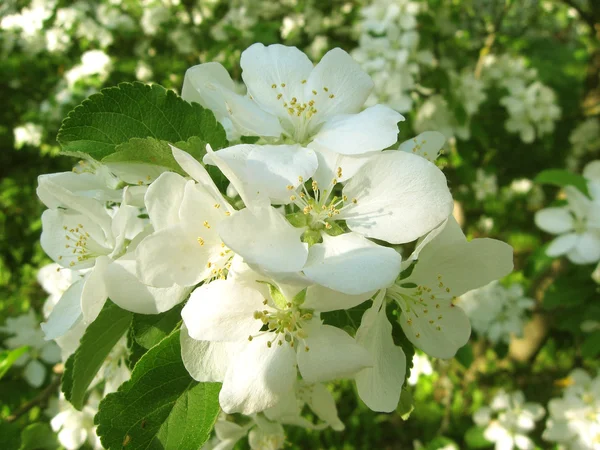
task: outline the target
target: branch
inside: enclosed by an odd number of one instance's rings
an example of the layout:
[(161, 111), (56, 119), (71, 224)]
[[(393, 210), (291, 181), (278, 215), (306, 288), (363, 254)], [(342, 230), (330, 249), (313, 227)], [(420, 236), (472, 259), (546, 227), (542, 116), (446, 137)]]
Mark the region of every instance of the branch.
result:
[(16, 411), (11, 415), (6, 418), (6, 422), (10, 423), (14, 422), (34, 407), (39, 405), (48, 399), (51, 395), (55, 394), (61, 382), (61, 377), (57, 376), (39, 395), (23, 405)]

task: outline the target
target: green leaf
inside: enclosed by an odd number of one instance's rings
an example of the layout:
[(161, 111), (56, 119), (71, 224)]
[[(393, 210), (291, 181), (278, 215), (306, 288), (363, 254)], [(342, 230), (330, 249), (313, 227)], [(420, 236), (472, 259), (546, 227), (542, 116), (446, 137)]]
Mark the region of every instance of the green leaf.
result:
[(14, 423), (10, 423), (0, 419), (0, 449), (15, 449), (19, 448), (21, 440), (20, 431), (20, 426)]
[[(166, 141), (157, 140), (153, 138), (133, 138), (128, 141), (115, 147), (115, 152), (101, 159), (103, 163), (138, 163), (155, 165), (164, 167), (181, 174), (185, 174), (173, 156), (171, 149)], [(191, 155), (200, 162), (206, 151), (200, 151), (204, 146), (198, 142), (199, 138), (195, 137), (193, 143), (189, 145), (184, 145), (187, 143), (178, 143), (174, 145), (179, 148), (185, 147)]]
[(458, 362), (466, 368), (470, 367), (474, 360), (474, 356), (472, 347), (469, 343), (459, 349), (456, 354), (455, 357)]
[(464, 438), (465, 442), (469, 448), (476, 449), (483, 448), (487, 448), (491, 447), (492, 443), (485, 439), (484, 434), (484, 429), (481, 427), (473, 426), (466, 431)]
[(66, 399), (70, 401), (76, 409), (81, 410), (85, 402), (85, 395), (95, 376), (112, 349), (130, 327), (133, 313), (124, 310), (108, 300), (96, 320), (89, 325), (81, 339), (80, 344), (75, 353), (70, 356), (66, 363), (62, 383), (62, 389)]
[(215, 118), (212, 112), (196, 103), (190, 104), (172, 92), (158, 85), (151, 86), (137, 82), (133, 83), (122, 83), (115, 87), (106, 88), (91, 96), (73, 110), (62, 123), (57, 139), (61, 146), (64, 154), (80, 157), (90, 156), (98, 161), (117, 151), (117, 147), (133, 138), (152, 138), (173, 143), (185, 141), (194, 136), (199, 137), (217, 149), (227, 145), (225, 131)]
[(178, 304), (169, 311), (159, 314), (144, 315), (142, 314), (134, 314), (132, 325), (134, 338), (137, 343), (146, 349), (149, 349), (156, 345), (173, 331), (181, 319), (181, 311), (184, 304)]
[(18, 450), (38, 450), (45, 449), (52, 450), (56, 449), (60, 446), (57, 440), (56, 434), (55, 434), (47, 423), (35, 423), (24, 428), (21, 437), (21, 445)]
[(29, 350), (29, 346), (24, 346), (16, 349), (10, 350), (6, 350), (0, 351), (0, 380), (7, 372), (18, 359)]
[(398, 407), (397, 412), (404, 421), (408, 420), (414, 408), (413, 396), (411, 390), (405, 386), (401, 391), (401, 394)]
[(220, 383), (197, 383), (188, 374), (181, 359), (180, 333), (178, 329), (151, 349), (139, 360), (134, 369), (130, 380), (122, 385), (116, 393), (110, 394), (102, 401), (94, 422), (98, 425), (97, 432), (104, 447), (109, 450), (120, 449), (126, 446), (126, 450), (151, 449), (160, 449), (197, 450), (209, 437), (220, 410), (218, 400)]
[(570, 185), (575, 187), (585, 194), (588, 194), (587, 187), (587, 183), (584, 177), (578, 174), (573, 173), (563, 169), (549, 169), (541, 172), (535, 177), (534, 181), (541, 184), (548, 184), (560, 187), (564, 187)]
[(571, 270), (557, 278), (547, 289), (544, 293), (543, 304), (545, 308), (550, 310), (562, 307), (576, 307), (593, 300), (596, 295), (596, 285), (591, 279), (588, 272), (575, 268), (571, 268)]
[(583, 343), (581, 347), (581, 352), (583, 357), (588, 358), (594, 358), (600, 354), (600, 330), (592, 333), (587, 336)]

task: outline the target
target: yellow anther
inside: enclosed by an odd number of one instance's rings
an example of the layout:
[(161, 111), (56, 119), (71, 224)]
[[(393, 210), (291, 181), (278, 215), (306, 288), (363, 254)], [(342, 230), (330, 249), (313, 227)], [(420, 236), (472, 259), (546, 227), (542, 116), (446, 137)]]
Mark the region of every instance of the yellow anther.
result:
[(299, 176), (298, 179), (299, 183), (303, 183), (304, 181), (304, 180), (302, 176)]
[(334, 98), (334, 94), (330, 94), (329, 97), (331, 99), (333, 99)]
[(326, 93), (327, 92), (330, 90), (326, 87), (323, 87), (323, 89)]
[(214, 203), (214, 208), (219, 209), (221, 205), (217, 203), (215, 205)]
[(337, 178), (342, 178), (342, 169), (343, 168), (339, 167), (337, 169)]
[(230, 216), (232, 214), (228, 211), (226, 212), (225, 213), (226, 216)]
[(441, 331), (441, 327), (439, 326), (437, 326), (436, 329), (437, 331)]
[(213, 267), (212, 266), (212, 264), (210, 261), (208, 262), (206, 267), (209, 268)]
[(281, 87), (284, 87), (282, 88), (286, 87), (286, 84), (285, 83), (281, 83)]
[(357, 199), (355, 198), (353, 198), (352, 201), (353, 204), (357, 204)]
[(270, 348), (272, 347), (272, 343), (271, 341), (267, 341), (267, 347)]
[(280, 92), (277, 96), (277, 100), (280, 100), (282, 98), (282, 94)]
[(288, 113), (292, 115), (296, 112), (295, 111), (293, 108), (288, 108)]
[(292, 185), (287, 185), (287, 189), (290, 190), (294, 190), (294, 186)]
[(249, 340), (251, 342), (253, 339), (252, 335), (251, 337), (250, 335), (248, 338), (248, 342)]
[(326, 229), (331, 229), (332, 227), (332, 225), (331, 224), (327, 222), (325, 225)]
[(297, 98), (295, 97), (293, 97), (290, 102), (291, 105), (295, 105), (297, 102)]
[(305, 79), (301, 81), (301, 84), (306, 84), (307, 80)]
[(209, 221), (204, 221), (203, 224), (203, 226), (207, 228), (208, 229), (212, 228), (211, 227), (209, 223), (207, 222)]
[(312, 185), (312, 187), (313, 191), (317, 191), (318, 189), (318, 184), (317, 182), (313, 180)]
[(203, 246), (205, 242), (201, 237), (198, 237), (197, 240), (201, 247), (202, 246)]
[(313, 95), (317, 95), (317, 91), (316, 90), (312, 90)]
[(332, 181), (332, 184), (335, 185), (339, 182), (338, 181), (335, 177)]
[(298, 198), (294, 195), (292, 195), (291, 197), (290, 195), (290, 200), (293, 201), (294, 201)]
[(420, 333), (416, 333), (415, 337), (416, 335), (416, 338), (420, 338)]
[(271, 88), (272, 87), (274, 89), (277, 87), (276, 84), (272, 84)]

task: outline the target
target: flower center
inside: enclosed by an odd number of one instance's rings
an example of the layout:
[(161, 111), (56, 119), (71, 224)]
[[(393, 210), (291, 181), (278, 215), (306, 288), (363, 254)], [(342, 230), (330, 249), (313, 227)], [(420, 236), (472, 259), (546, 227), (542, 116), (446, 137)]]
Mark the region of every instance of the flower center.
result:
[(78, 224), (75, 228), (63, 227), (65, 242), (65, 254), (57, 256), (59, 261), (70, 260), (69, 266), (72, 267), (79, 263), (95, 258), (105, 253), (100, 251), (100, 249), (88, 232), (84, 231), (84, 227), (82, 224)]
[[(296, 346), (298, 341), (306, 339), (308, 335), (306, 331), (303, 327), (305, 321), (311, 320), (313, 316), (312, 312), (298, 308), (291, 303), (287, 303), (288, 309), (266, 310), (254, 312), (254, 319), (261, 320), (264, 325), (262, 331), (258, 334), (269, 333), (273, 335), (272, 339), (267, 342), (267, 347), (271, 348), (274, 344), (281, 346), (285, 343), (289, 344), (293, 349)], [(247, 340), (252, 341), (256, 336), (249, 336)], [(309, 352), (309, 347), (305, 345), (305, 350)]]
[[(298, 143), (303, 144), (309, 139), (312, 130), (310, 126), (311, 119), (319, 112), (318, 105), (335, 98), (335, 94), (331, 92), (329, 88), (324, 86), (321, 91), (314, 89), (305, 94), (308, 98), (300, 98), (293, 96), (285, 89), (288, 84), (284, 82), (278, 85), (274, 83), (271, 86), (274, 92), (275, 98), (279, 101), (284, 113), (288, 115), (290, 124), (292, 125), (291, 129), (286, 130), (289, 137)], [(305, 85), (308, 80), (302, 80), (300, 84)], [(304, 89), (297, 89), (293, 92), (300, 92)]]
[[(409, 326), (415, 321), (422, 323), (426, 323), (438, 331), (442, 331), (442, 324), (443, 316), (442, 307), (450, 303), (450, 307), (455, 307), (453, 302), (458, 298), (452, 295), (450, 288), (445, 286), (442, 280), (442, 275), (437, 275), (438, 284), (434, 286), (419, 285), (415, 287), (406, 287), (396, 284), (387, 289), (386, 295), (390, 298), (396, 301), (406, 318), (406, 321)], [(416, 333), (415, 337), (419, 338), (420, 334)], [(402, 280), (404, 284), (408, 280)]]
[(338, 183), (338, 178), (342, 178), (342, 170), (339, 166), (336, 173), (337, 177), (332, 179), (329, 185), (326, 189), (321, 190), (317, 182), (313, 180), (311, 185), (311, 189), (307, 189), (303, 179), (299, 177), (300, 184), (296, 189), (292, 185), (286, 186), (291, 192), (290, 199), (291, 203), (297, 207), (304, 215), (309, 217), (308, 226), (313, 230), (331, 229), (336, 220), (335, 217), (350, 205), (359, 203), (356, 198), (350, 199), (344, 195), (340, 197), (332, 194), (334, 188)]

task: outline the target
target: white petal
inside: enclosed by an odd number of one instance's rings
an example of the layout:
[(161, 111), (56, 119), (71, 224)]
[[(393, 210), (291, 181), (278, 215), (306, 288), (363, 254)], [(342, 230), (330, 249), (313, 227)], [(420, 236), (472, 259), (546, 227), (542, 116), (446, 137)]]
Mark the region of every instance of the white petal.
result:
[(355, 377), (358, 393), (360, 397), (371, 410), (382, 412), (391, 412), (395, 410), (399, 401), (406, 370), (406, 358), (402, 349), (394, 344), (392, 336), (392, 326), (386, 317), (385, 305), (381, 305), (374, 302), (374, 306), (365, 312), (356, 335), (356, 342), (368, 350), (374, 361), (373, 367), (362, 369)]
[(292, 185), (294, 189), (304, 183), (300, 180), (307, 180), (316, 172), (318, 165), (317, 156), (313, 150), (296, 145), (278, 145), (274, 146), (268, 145), (255, 145), (248, 156), (246, 164), (246, 183), (258, 192), (266, 194), (273, 202), (286, 204), (290, 202), (291, 191), (287, 187)]
[[(94, 257), (81, 258), (81, 250), (77, 251), (77, 243), (84, 234), (85, 248), (90, 254), (108, 254), (112, 251), (109, 247), (112, 243), (107, 242), (105, 231), (96, 224), (93, 219), (71, 210), (55, 209), (57, 210), (48, 209), (42, 215), (42, 232), (40, 240), (42, 249), (54, 260), (64, 267), (77, 270), (91, 267), (94, 263)], [(79, 225), (83, 225), (80, 231)]]
[(59, 346), (54, 342), (49, 342), (43, 346), (40, 352), (40, 359), (45, 362), (49, 364), (55, 364), (61, 361), (61, 350)]
[(577, 245), (578, 239), (578, 235), (574, 233), (567, 233), (569, 234), (564, 234), (554, 239), (549, 245), (546, 250), (546, 253), (548, 256), (555, 257), (563, 255), (569, 252)]
[(399, 147), (399, 151), (404, 151), (418, 155), (432, 162), (436, 160), (439, 155), (440, 151), (443, 147), (446, 140), (445, 136), (443, 134), (436, 131), (426, 131), (413, 138), (402, 143)]
[(577, 217), (582, 218), (586, 217), (588, 211), (591, 205), (591, 200), (580, 191), (573, 186), (566, 186), (564, 189), (568, 202), (568, 206), (575, 215)]
[(190, 234), (181, 226), (173, 226), (154, 233), (143, 240), (136, 249), (136, 258), (138, 262), (138, 276), (143, 283), (157, 287), (170, 287), (175, 284), (182, 286), (194, 286), (207, 277), (210, 273), (210, 269), (206, 267), (212, 253), (212, 249), (210, 243), (201, 246), (198, 240), (199, 236)]
[(154, 182), (149, 186), (145, 196), (145, 203), (151, 223), (156, 231), (161, 230), (170, 226), (179, 223), (179, 209), (182, 201), (186, 183), (190, 183), (184, 177), (172, 172), (165, 172)]
[(43, 364), (36, 360), (31, 360), (26, 366), (23, 374), (25, 379), (32, 387), (37, 388), (41, 387), (45, 379), (46, 373), (46, 368)]
[(341, 329), (327, 325), (321, 325), (316, 319), (305, 325), (304, 328), (309, 336), (299, 343), (297, 356), (298, 366), (304, 380), (311, 383), (328, 381), (350, 376), (364, 368), (371, 366), (373, 362), (367, 350), (357, 344), (353, 338)]
[(288, 345), (273, 345), (270, 349), (266, 343), (273, 338), (272, 333), (266, 333), (247, 343), (243, 350), (239, 352), (232, 362), (227, 371), (219, 397), (220, 404), (224, 412), (231, 414), (237, 412), (247, 415), (262, 411), (274, 405), (290, 392), (296, 380), (296, 360), (295, 351)]
[(189, 300), (182, 311), (182, 317), (191, 338), (198, 340), (223, 341), (242, 341), (247, 340), (249, 336), (257, 334), (263, 324), (253, 316), (255, 311), (262, 311), (264, 307), (263, 302), (264, 298), (258, 291), (230, 281), (216, 280), (195, 289), (192, 293)]
[(313, 142), (332, 151), (346, 155), (357, 155), (385, 149), (397, 142), (398, 130), (398, 122), (403, 121), (404, 117), (392, 109), (382, 105), (375, 105), (357, 114), (335, 116), (325, 122), (315, 137)]
[(343, 431), (345, 427), (339, 418), (335, 401), (331, 393), (324, 384), (319, 383), (314, 385), (305, 387), (303, 398), (307, 403), (311, 409), (318, 417), (329, 425), (334, 431)]
[(197, 381), (202, 382), (223, 382), (227, 369), (239, 350), (240, 346), (238, 343), (224, 342), (198, 341), (189, 336), (186, 326), (183, 324), (180, 335), (181, 353), (182, 359), (185, 366), (190, 375)]
[(394, 249), (378, 245), (366, 239), (357, 233), (346, 233), (338, 236), (330, 236), (323, 233), (323, 243), (314, 245), (310, 248), (308, 260), (303, 270), (306, 276), (313, 281), (331, 289), (347, 294), (356, 295), (386, 287), (393, 283), (400, 272), (401, 256)]
[(220, 203), (226, 206), (228, 210), (233, 210), (224, 198), (206, 170), (202, 164), (188, 153), (170, 145), (173, 156), (177, 162), (187, 174), (195, 180), (211, 195)]
[(585, 166), (582, 173), (585, 178), (590, 181), (596, 182), (600, 182), (600, 160), (592, 161)]
[(350, 295), (318, 285), (312, 285), (308, 287), (303, 307), (321, 312), (333, 311), (342, 309), (346, 310), (354, 307), (368, 300), (375, 292), (374, 290), (368, 291), (364, 293), (356, 295)]
[(80, 448), (85, 442), (88, 435), (87, 430), (80, 428), (74, 428), (66, 427), (58, 433), (58, 439), (61, 444), (68, 450), (76, 450)]
[(311, 120), (317, 124), (323, 122), (334, 115), (358, 113), (370, 94), (373, 87), (373, 81), (352, 58), (348, 53), (339, 48), (334, 48), (324, 55), (322, 59), (312, 71), (305, 86), (303, 98), (314, 100), (317, 113)]
[[(324, 188), (330, 185), (334, 178), (339, 182), (346, 181), (355, 175), (363, 166), (369, 162), (376, 153), (361, 154), (352, 156), (348, 156), (337, 153), (317, 144), (313, 142), (308, 146), (316, 151), (318, 162), (318, 167), (313, 176), (313, 180), (317, 181), (318, 185)], [(339, 175), (339, 168), (341, 168), (341, 178)]]
[(436, 245), (435, 239), (430, 243), (431, 249), (427, 247), (421, 253), (417, 265), (408, 279), (415, 284), (424, 286), (433, 290), (432, 294), (448, 297), (453, 296), (459, 296), (468, 291), (485, 285), (506, 275), (513, 270), (513, 250), (511, 246), (498, 240), (485, 238), (457, 244), (444, 245)]
[(83, 288), (81, 296), (81, 309), (83, 317), (83, 321), (88, 324), (92, 322), (96, 319), (103, 307), (108, 297), (105, 280), (105, 273), (108, 266), (111, 261), (108, 257), (101, 256), (96, 259), (96, 263), (93, 269), (85, 275)]
[(235, 213), (230, 217), (220, 223), (218, 230), (223, 242), (233, 251), (243, 257), (245, 262), (249, 264), (255, 264), (266, 270), (276, 272), (295, 272), (301, 270), (305, 263), (308, 255), (308, 246), (299, 239), (304, 230), (293, 227), (276, 209), (268, 207), (254, 212), (247, 208)]
[(438, 358), (448, 359), (453, 357), (459, 349), (467, 343), (470, 336), (471, 330), (469, 319), (461, 308), (448, 301), (438, 301), (427, 298), (422, 302), (416, 302), (410, 311), (403, 310), (399, 320), (406, 337), (418, 348), (430, 356)]
[(231, 147), (215, 152), (208, 144), (206, 148), (207, 152), (203, 159), (204, 163), (217, 166), (220, 170), (230, 182), (248, 208), (259, 208), (270, 204), (267, 195), (260, 195), (257, 191), (252, 189), (245, 180), (245, 169), (247, 157), (251, 149), (248, 145), (240, 145)]
[(137, 276), (137, 264), (134, 253), (128, 253), (110, 264), (106, 269), (105, 278), (108, 297), (121, 308), (140, 314), (156, 314), (170, 310), (174, 306), (182, 301), (189, 291), (185, 288), (175, 285), (168, 288), (157, 288), (143, 284)]
[(36, 192), (41, 201), (49, 208), (54, 209), (60, 206), (64, 206), (62, 202), (46, 189), (47, 183), (49, 181), (54, 184), (59, 185), (71, 192), (77, 195), (103, 201), (114, 201), (118, 202), (120, 199), (120, 192), (114, 189), (108, 188), (106, 183), (102, 177), (91, 173), (76, 173), (72, 171), (41, 175), (38, 178), (38, 187)]
[(235, 85), (228, 72), (220, 63), (212, 62), (196, 65), (188, 69), (185, 74), (181, 95), (183, 99), (189, 102), (195, 102), (213, 111), (219, 120), (228, 115), (226, 110), (225, 99), (223, 91), (235, 91)]
[[(284, 101), (288, 101), (295, 97), (301, 100), (304, 86), (302, 80), (307, 80), (313, 67), (312, 63), (305, 54), (295, 47), (288, 47), (278, 44), (270, 45), (266, 47), (262, 44), (256, 42), (242, 53), (240, 63), (242, 70), (242, 77), (253, 100), (265, 110), (280, 117), (288, 117), (287, 109), (283, 105)], [(281, 97), (277, 98), (280, 93)]]
[(535, 214), (535, 224), (541, 229), (549, 233), (556, 234), (561, 234), (573, 229), (573, 218), (566, 207), (554, 207), (552, 208), (546, 208), (539, 211)]
[(277, 118), (262, 109), (252, 100), (235, 92), (235, 85), (226, 69), (219, 63), (211, 62), (194, 66), (186, 71), (182, 92), (182, 97), (187, 101), (196, 102), (213, 111), (220, 122), (229, 119), (234, 125), (238, 134), (245, 135), (270, 136), (278, 137), (283, 131)]
[(81, 303), (81, 298), (84, 282), (83, 280), (79, 280), (69, 287), (62, 296), (58, 303), (56, 304), (46, 322), (40, 325), (45, 334), (46, 340), (52, 340), (65, 334), (82, 318)]
[(73, 210), (93, 220), (99, 227), (103, 229), (106, 235), (110, 236), (111, 218), (105, 209), (103, 203), (95, 199), (79, 196), (69, 191), (63, 187), (51, 181), (46, 180), (43, 185), (48, 194), (54, 197), (58, 204), (62, 206)]
[(404, 152), (394, 151), (387, 151), (377, 155), (345, 185), (343, 193), (349, 198), (358, 200), (356, 204), (350, 204), (339, 217), (346, 219), (349, 228), (366, 236), (384, 240), (394, 244), (410, 242), (432, 230), (449, 216), (453, 208), (453, 203), (444, 174), (433, 164), (421, 157)]
[(589, 264), (598, 262), (600, 259), (600, 235), (592, 232), (587, 232), (578, 236), (576, 246), (568, 255), (571, 261), (581, 264)]

